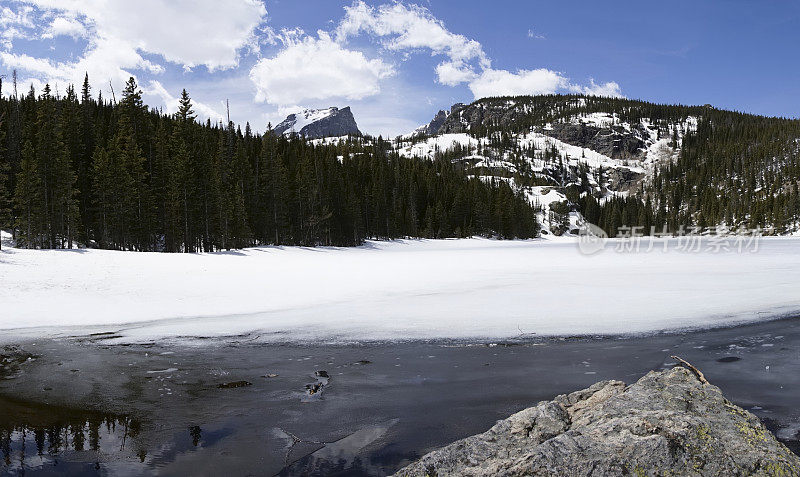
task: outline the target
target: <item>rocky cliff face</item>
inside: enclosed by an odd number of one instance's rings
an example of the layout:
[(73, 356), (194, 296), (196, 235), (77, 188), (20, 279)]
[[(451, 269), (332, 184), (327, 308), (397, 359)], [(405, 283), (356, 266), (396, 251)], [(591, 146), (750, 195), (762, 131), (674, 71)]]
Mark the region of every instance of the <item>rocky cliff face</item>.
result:
[(589, 149), (614, 159), (643, 159), (645, 153), (646, 141), (649, 137), (649, 132), (642, 124), (584, 123), (580, 117), (562, 117), (550, 124), (547, 118), (554, 111), (534, 111), (530, 105), (522, 103), (518, 104), (511, 100), (484, 100), (459, 108), (456, 114), (447, 115), (436, 131), (441, 134), (469, 132), (481, 127), (492, 126), (513, 127), (524, 122), (530, 122), (531, 128), (570, 145)]
[(800, 459), (775, 439), (758, 418), (728, 401), (717, 387), (700, 381), (693, 373), (683, 367), (667, 371), (650, 373), (631, 386), (617, 381), (600, 382), (587, 389), (540, 403), (499, 422), (485, 433), (462, 440), (427, 455), (414, 464), (401, 470), (397, 476), (600, 476), (730, 476), (749, 475), (800, 476)]
[(438, 134), (440, 130), (450, 116), (466, 106), (462, 103), (456, 103), (449, 110), (440, 110), (429, 124), (421, 127), (416, 130), (416, 134), (434, 135)]
[(526, 111), (518, 108), (510, 102), (506, 101), (494, 101), (488, 100), (473, 103), (468, 106), (459, 109), (458, 114), (454, 114), (448, 117), (446, 121), (441, 125), (438, 131), (439, 134), (462, 133), (483, 125), (492, 124), (496, 124), (507, 125), (526, 115)]
[(292, 114), (274, 128), (274, 133), (286, 135), (296, 133), (308, 139), (315, 139), (327, 137), (338, 137), (350, 135), (361, 135), (354, 117), (349, 107), (341, 108), (332, 107), (324, 110), (305, 110), (300, 113)]
[(646, 136), (646, 131), (636, 130), (635, 126), (630, 129), (620, 126), (599, 127), (580, 123), (555, 123), (546, 133), (550, 136), (571, 145), (586, 148), (597, 152), (614, 159), (637, 159), (642, 158), (646, 144), (641, 138)]

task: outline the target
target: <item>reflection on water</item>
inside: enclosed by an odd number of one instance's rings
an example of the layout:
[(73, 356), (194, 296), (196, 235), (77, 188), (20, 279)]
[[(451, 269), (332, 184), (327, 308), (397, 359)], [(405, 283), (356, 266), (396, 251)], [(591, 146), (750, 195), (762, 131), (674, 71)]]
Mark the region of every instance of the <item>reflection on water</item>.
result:
[[(384, 424), (365, 427), (337, 441), (326, 443), (318, 443), (319, 449), (289, 465), (278, 475), (282, 477), (300, 475), (312, 477), (333, 475), (354, 477), (365, 476), (381, 475), (385, 463), (380, 458), (385, 453), (392, 453), (393, 459), (398, 457), (390, 450), (375, 449), (366, 459), (362, 451), (382, 439), (393, 426), (398, 423), (399, 419), (394, 419)], [(295, 436), (290, 436), (294, 439), (294, 444), (303, 443)], [(410, 458), (419, 457), (411, 454)]]
[[(129, 416), (22, 402), (0, 397), (0, 477), (7, 475), (120, 475), (141, 476), (152, 475), (156, 469), (166, 468), (186, 455), (213, 446), (222, 439), (232, 434), (232, 429), (224, 428), (206, 431), (195, 425), (176, 430), (159, 421), (155, 431), (157, 442), (152, 441), (154, 426)], [(144, 430), (145, 423), (149, 425), (149, 437)]]
[(0, 451), (3, 463), (0, 474), (23, 474), (27, 471), (55, 467), (67, 472), (88, 473), (93, 469), (99, 473), (102, 463), (110, 457), (124, 453), (143, 462), (146, 455), (145, 450), (136, 448), (133, 442), (141, 430), (141, 422), (126, 416), (119, 416), (95, 412), (79, 411), (51, 406), (23, 403), (0, 398)]

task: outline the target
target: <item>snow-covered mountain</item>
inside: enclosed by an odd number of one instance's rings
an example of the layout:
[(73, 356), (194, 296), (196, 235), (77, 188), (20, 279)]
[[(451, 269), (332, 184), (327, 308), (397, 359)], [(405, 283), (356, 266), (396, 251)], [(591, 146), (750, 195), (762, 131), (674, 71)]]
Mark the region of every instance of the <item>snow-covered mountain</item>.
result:
[(680, 147), (683, 136), (697, 128), (697, 117), (687, 116), (676, 121), (666, 121), (642, 116), (637, 120), (623, 119), (616, 112), (590, 111), (604, 108), (590, 105), (587, 98), (562, 98), (551, 104), (536, 101), (530, 102), (523, 98), (482, 100), (466, 106), (457, 103), (450, 112), (440, 111), (431, 123), (396, 141), (397, 152), (402, 156), (432, 159), (438, 156), (462, 163), (469, 173), (488, 181), (493, 180), (505, 181), (524, 193), (533, 204), (541, 206), (540, 221), (544, 233), (568, 233), (575, 230), (584, 220), (568, 196), (573, 200), (581, 194), (589, 192), (600, 198), (624, 197), (649, 178), (656, 164), (674, 159)]
[[(698, 117), (688, 114), (675, 118), (665, 119), (628, 111), (623, 114), (614, 110), (614, 104), (604, 99), (575, 96), (490, 98), (467, 105), (459, 103), (437, 113), (431, 122), (393, 141), (394, 150), (402, 157), (423, 159), (446, 158), (462, 166), (469, 174), (487, 181), (504, 181), (525, 195), (533, 205), (540, 207), (539, 220), (543, 234), (577, 233), (584, 220), (575, 203), (582, 195), (590, 194), (602, 201), (615, 197), (625, 197), (638, 190), (645, 181), (651, 180), (656, 165), (676, 160), (684, 135), (697, 130)], [(326, 117), (327, 111), (307, 111), (298, 119), (291, 116), (284, 123), (292, 123), (295, 131), (319, 117)], [(288, 135), (293, 131), (283, 126), (282, 131)], [(346, 134), (326, 134), (330, 138)], [(362, 138), (366, 145), (370, 138)]]
[[(548, 95), (480, 99), (468, 105), (456, 104), (448, 111), (439, 111), (431, 122), (391, 142), (394, 152), (405, 158), (442, 159), (460, 165), (468, 175), (486, 181), (505, 181), (540, 210), (538, 219), (543, 235), (574, 234), (587, 219), (612, 231), (631, 223), (673, 228), (726, 226), (773, 229), (780, 234), (800, 234), (800, 122), (749, 115), (702, 106), (664, 105), (634, 100), (573, 95)], [(375, 139), (361, 136), (354, 143), (371, 144)]]
[(361, 134), (354, 117), (349, 107), (342, 108), (333, 107), (325, 109), (307, 109), (299, 113), (291, 114), (283, 121), (274, 128), (274, 132), (278, 134), (290, 135), (295, 133), (308, 139), (316, 139), (328, 137), (337, 137)]

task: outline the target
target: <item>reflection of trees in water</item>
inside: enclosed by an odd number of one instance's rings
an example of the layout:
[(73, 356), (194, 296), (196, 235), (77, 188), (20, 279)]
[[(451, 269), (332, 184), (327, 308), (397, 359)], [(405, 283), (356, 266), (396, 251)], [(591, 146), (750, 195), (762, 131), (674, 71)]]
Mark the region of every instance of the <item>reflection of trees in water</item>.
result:
[[(93, 453), (98, 453), (108, 457), (123, 452), (122, 456), (134, 457), (144, 464), (149, 454), (141, 445), (141, 440), (132, 441), (142, 433), (142, 422), (131, 417), (11, 401), (0, 398), (0, 475), (51, 464), (56, 466), (60, 462), (95, 462), (95, 469), (99, 471), (100, 465)], [(203, 444), (203, 430), (197, 425), (188, 428), (188, 435), (193, 448)]]
[[(26, 457), (31, 457), (35, 449), (35, 454), (41, 457), (55, 457), (59, 454), (71, 451), (77, 452), (98, 451), (112, 452), (125, 450), (129, 438), (136, 438), (141, 431), (141, 424), (138, 420), (125, 416), (118, 416), (92, 413), (40, 406), (31, 407), (14, 403), (0, 420), (0, 452), (5, 466), (26, 469)], [(141, 449), (138, 455), (143, 462), (146, 453)], [(0, 406), (5, 407), (6, 402), (0, 402)]]
[(190, 436), (192, 440), (193, 447), (197, 447), (202, 437), (202, 431), (200, 427), (198, 426), (191, 426), (189, 429)]

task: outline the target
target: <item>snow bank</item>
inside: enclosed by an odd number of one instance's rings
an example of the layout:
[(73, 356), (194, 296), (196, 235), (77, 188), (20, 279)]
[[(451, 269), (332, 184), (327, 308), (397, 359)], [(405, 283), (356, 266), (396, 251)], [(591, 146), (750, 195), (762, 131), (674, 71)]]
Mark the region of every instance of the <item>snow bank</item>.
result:
[(1, 248), (10, 247), (13, 245), (12, 237), (11, 233), (9, 233), (5, 231), (0, 230), (0, 243), (3, 247)]
[(435, 156), (436, 152), (445, 152), (453, 150), (458, 146), (468, 149), (477, 149), (480, 141), (464, 133), (459, 133), (455, 134), (445, 134), (438, 136), (428, 138), (424, 141), (400, 148), (398, 151), (399, 155), (410, 158), (422, 158), (431, 159)]
[(505, 338), (531, 333), (539, 335), (636, 333), (687, 327), (706, 327), (771, 318), (800, 311), (800, 238), (764, 239), (757, 253), (685, 253), (675, 252), (617, 253), (613, 241), (599, 255), (583, 256), (572, 239), (525, 241), (462, 240), (374, 242), (354, 249), (265, 247), (217, 254), (161, 254), (93, 250), (33, 251), (6, 248), (0, 254), (0, 336), (51, 336), (99, 331), (119, 331), (128, 341), (181, 336), (222, 336), (260, 331), (262, 339), (290, 340), (319, 339), (347, 340), (425, 338)]

